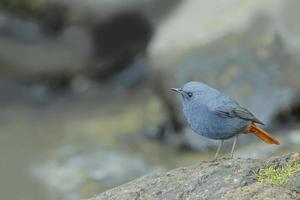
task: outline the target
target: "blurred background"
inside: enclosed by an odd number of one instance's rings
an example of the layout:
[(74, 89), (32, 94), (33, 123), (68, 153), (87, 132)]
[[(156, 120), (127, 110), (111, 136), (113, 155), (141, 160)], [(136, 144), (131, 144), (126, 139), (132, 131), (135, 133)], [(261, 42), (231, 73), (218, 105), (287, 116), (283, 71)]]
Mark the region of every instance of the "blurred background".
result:
[[(267, 145), (250, 135), (241, 137), (238, 143), (237, 157), (262, 158), (300, 150), (300, 23), (300, 1), (294, 0), (142, 0), (0, 0), (0, 194), (2, 199), (29, 200), (43, 199), (48, 200), (61, 199), (72, 200), (91, 197), (103, 191), (148, 173), (189, 165), (213, 158), (217, 143), (197, 135), (185, 127), (180, 110), (179, 98), (169, 90), (191, 80), (202, 81), (232, 96), (267, 124), (266, 129), (280, 139), (281, 146)], [(226, 143), (225, 151), (229, 151), (230, 141)]]

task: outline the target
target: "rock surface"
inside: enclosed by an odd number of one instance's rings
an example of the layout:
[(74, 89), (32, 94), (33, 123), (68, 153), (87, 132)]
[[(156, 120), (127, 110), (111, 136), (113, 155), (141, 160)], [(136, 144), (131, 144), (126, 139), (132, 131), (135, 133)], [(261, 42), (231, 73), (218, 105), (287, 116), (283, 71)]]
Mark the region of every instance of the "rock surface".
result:
[(110, 199), (114, 200), (151, 199), (250, 199), (300, 199), (300, 180), (292, 177), (299, 177), (300, 171), (291, 177), (287, 183), (281, 186), (257, 182), (256, 177), (257, 172), (262, 168), (270, 165), (279, 166), (283, 166), (291, 162), (300, 162), (300, 153), (292, 153), (285, 156), (273, 158), (267, 160), (243, 159), (238, 158), (234, 159), (229, 159), (223, 158), (219, 160), (204, 162), (188, 167), (182, 167), (168, 172), (149, 175), (142, 177), (131, 182), (113, 189), (105, 192), (91, 199), (92, 200), (99, 200)]

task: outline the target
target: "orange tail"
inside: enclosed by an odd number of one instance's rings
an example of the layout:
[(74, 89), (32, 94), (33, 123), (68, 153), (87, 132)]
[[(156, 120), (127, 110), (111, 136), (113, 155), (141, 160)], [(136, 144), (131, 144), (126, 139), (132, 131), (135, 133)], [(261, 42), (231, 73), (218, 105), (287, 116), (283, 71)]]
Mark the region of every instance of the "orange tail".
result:
[(265, 142), (269, 144), (275, 144), (279, 145), (280, 144), (279, 141), (269, 134), (263, 130), (259, 128), (254, 124), (250, 125), (250, 126), (248, 130), (249, 133), (253, 133), (258, 137)]

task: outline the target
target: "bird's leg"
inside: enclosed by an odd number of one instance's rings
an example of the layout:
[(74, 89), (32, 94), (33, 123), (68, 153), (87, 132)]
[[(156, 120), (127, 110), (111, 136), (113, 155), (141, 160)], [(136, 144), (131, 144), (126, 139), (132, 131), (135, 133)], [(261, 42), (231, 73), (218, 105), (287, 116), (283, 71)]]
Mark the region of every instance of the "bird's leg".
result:
[(234, 138), (233, 145), (232, 144), (231, 155), (230, 153), (232, 159), (233, 157), (233, 155), (237, 141), (238, 137), (238, 136), (237, 134)]
[(222, 139), (219, 144), (217, 150), (217, 151), (215, 155), (215, 158), (216, 160), (218, 156), (220, 151), (223, 146), (224, 140)]

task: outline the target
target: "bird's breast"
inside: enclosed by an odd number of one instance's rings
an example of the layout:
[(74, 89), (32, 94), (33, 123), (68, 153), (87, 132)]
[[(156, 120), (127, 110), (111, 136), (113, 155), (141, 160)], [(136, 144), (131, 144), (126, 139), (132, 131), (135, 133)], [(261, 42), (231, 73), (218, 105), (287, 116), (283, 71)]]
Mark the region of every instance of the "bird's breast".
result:
[(198, 106), (196, 107), (184, 107), (183, 109), (184, 115), (188, 123), (189, 127), (197, 133), (202, 135), (208, 132), (208, 126), (210, 122), (209, 119), (209, 111), (207, 107), (205, 106)]

